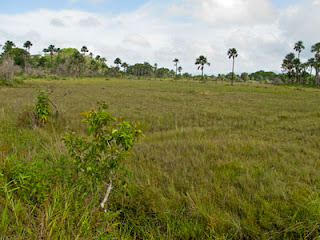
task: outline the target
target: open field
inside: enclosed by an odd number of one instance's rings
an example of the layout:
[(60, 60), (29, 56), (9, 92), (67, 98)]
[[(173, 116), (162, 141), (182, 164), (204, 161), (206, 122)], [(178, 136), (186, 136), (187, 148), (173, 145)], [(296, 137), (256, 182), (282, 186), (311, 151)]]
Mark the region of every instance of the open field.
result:
[[(28, 80), (21, 86), (14, 88), (0, 87), (0, 233), (3, 239), (107, 239), (114, 237), (120, 239), (318, 239), (320, 232), (320, 89), (240, 83), (234, 85), (193, 82), (189, 81), (114, 79), (102, 79)], [(139, 123), (146, 137), (140, 140), (126, 160), (126, 166), (134, 176), (128, 177), (125, 185), (115, 187), (110, 199), (110, 212), (102, 213), (98, 206), (103, 194), (100, 190), (83, 192), (72, 179), (72, 164), (61, 139), (67, 128), (80, 132), (84, 130), (80, 113), (96, 106), (98, 101), (107, 101), (110, 105), (109, 111), (117, 116), (122, 116), (131, 121)], [(51, 98), (61, 111), (59, 119), (51, 118), (46, 126), (30, 128), (24, 124), (25, 111), (35, 107), (36, 89), (53, 90)]]

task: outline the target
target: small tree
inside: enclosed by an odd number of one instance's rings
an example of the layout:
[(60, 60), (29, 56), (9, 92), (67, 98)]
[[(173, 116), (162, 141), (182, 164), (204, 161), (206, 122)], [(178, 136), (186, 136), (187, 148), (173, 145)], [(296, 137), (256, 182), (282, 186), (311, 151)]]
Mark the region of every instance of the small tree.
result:
[(203, 72), (204, 68), (204, 65), (206, 65), (210, 66), (210, 64), (207, 60), (207, 58), (202, 55), (200, 56), (198, 56), (200, 57), (196, 59), (195, 65), (200, 65), (198, 66), (198, 70), (201, 69), (202, 73), (202, 80), (204, 80), (204, 76)]
[(118, 172), (125, 169), (122, 166), (122, 162), (125, 156), (133, 146), (137, 137), (142, 134), (137, 125), (133, 125), (129, 122), (125, 121), (121, 118), (118, 120), (112, 115), (106, 111), (109, 106), (105, 103), (100, 103), (98, 110), (91, 109), (91, 110), (83, 113), (85, 118), (81, 122), (87, 124), (87, 137), (79, 137), (73, 132), (67, 133), (63, 139), (69, 151), (69, 153), (74, 160), (75, 167), (79, 175), (82, 175), (87, 181), (91, 178), (95, 182), (101, 182), (108, 180), (108, 186), (104, 198), (100, 204), (101, 208), (107, 212), (107, 204), (110, 193), (113, 187), (113, 182)]
[(232, 72), (232, 76), (231, 85), (233, 85), (234, 75), (234, 66), (235, 58), (238, 57), (238, 54), (236, 49), (234, 48), (230, 48), (232, 49), (229, 49), (227, 54), (228, 54), (229, 59), (231, 58), (233, 59)]
[(29, 40), (25, 42), (23, 47), (27, 49), (26, 50), (30, 53), (30, 49), (33, 44), (29, 41)]
[(176, 69), (175, 74), (177, 77), (178, 67), (179, 59), (175, 58), (174, 61), (173, 59), (174, 65)]

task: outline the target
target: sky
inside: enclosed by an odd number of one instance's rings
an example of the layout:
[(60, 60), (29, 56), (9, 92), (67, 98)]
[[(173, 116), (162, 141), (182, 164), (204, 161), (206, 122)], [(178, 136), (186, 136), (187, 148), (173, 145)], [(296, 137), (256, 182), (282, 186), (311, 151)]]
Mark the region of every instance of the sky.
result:
[(293, 51), (294, 43), (302, 39), (306, 48), (301, 54), (303, 62), (311, 57), (310, 49), (312, 45), (320, 41), (320, 31), (317, 30), (320, 22), (320, 0), (27, 0), (0, 0), (0, 45), (9, 40), (13, 41), (18, 47), (22, 47), (25, 41), (29, 40), (33, 43), (31, 54), (41, 54), (43, 49), (52, 44), (60, 48), (71, 47), (79, 49), (86, 45), (91, 53), (105, 57), (108, 65), (112, 65), (115, 58), (119, 57), (129, 64), (148, 62), (152, 64), (157, 63), (159, 67), (174, 68), (173, 59), (178, 58), (184, 72), (197, 74), (197, 68), (194, 64), (196, 58), (202, 55), (206, 56), (211, 65), (205, 69), (205, 74), (229, 73), (233, 64), (227, 56), (228, 48), (236, 48), (239, 55), (236, 61), (235, 69), (236, 73), (247, 72), (254, 72), (260, 70), (280, 72), (282, 61), (286, 54)]

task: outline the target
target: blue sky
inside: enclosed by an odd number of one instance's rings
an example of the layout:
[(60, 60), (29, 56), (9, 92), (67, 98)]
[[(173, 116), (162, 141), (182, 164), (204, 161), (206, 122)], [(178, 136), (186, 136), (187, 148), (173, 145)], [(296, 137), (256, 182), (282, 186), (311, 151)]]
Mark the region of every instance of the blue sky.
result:
[(68, 9), (75, 9), (88, 11), (93, 12), (105, 12), (117, 14), (117, 13), (130, 11), (137, 8), (141, 6), (147, 2), (147, 0), (111, 0), (101, 1), (73, 0), (30, 0), (26, 1), (24, 0), (0, 0), (0, 12), (9, 14), (16, 13), (20, 13), (41, 8), (44, 8), (57, 10)]
[[(106, 12), (114, 14), (130, 11), (136, 9), (145, 4), (149, 0), (99, 0), (47, 0), (27, 0), (29, 1), (21, 0), (2, 0), (0, 3), (0, 13), (5, 13), (9, 14), (16, 13), (20, 13), (41, 8), (45, 8), (57, 10), (68, 9), (75, 9), (101, 13)], [(279, 9), (284, 8), (291, 4), (293, 4), (300, 0), (269, 0), (273, 5)], [(152, 2), (156, 3), (171, 2), (166, 0), (152, 0)], [(175, 0), (170, 1), (175, 3)]]
[(85, 45), (96, 55), (106, 57), (109, 65), (113, 65), (113, 59), (118, 57), (130, 64), (147, 61), (152, 64), (157, 63), (159, 67), (163, 66), (173, 68), (172, 59), (178, 58), (184, 70), (193, 73), (198, 72), (193, 62), (200, 55), (206, 55), (211, 65), (206, 69), (208, 74), (228, 73), (230, 69), (230, 62), (226, 55), (228, 48), (235, 47), (238, 51), (239, 55), (236, 66), (236, 72), (251, 72), (260, 70), (275, 71), (280, 72), (282, 60), (286, 54), (293, 50), (294, 43), (300, 40), (304, 41), (306, 49), (301, 55), (302, 60), (309, 58), (311, 45), (320, 41), (320, 34), (311, 23), (320, 23), (320, 0), (27, 0), (0, 0), (0, 45), (9, 39), (21, 47), (26, 40), (32, 41), (33, 45), (31, 50), (32, 54), (42, 54), (42, 49), (51, 44), (61, 48), (67, 47), (80, 48)]

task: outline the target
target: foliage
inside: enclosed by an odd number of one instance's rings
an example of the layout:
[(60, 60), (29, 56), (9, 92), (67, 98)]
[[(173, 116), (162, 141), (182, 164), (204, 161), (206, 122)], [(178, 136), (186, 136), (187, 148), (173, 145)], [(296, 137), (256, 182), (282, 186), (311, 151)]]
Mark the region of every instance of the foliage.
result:
[(49, 97), (50, 93), (51, 92), (42, 91), (38, 90), (36, 106), (36, 117), (38, 121), (38, 123), (42, 125), (46, 123), (48, 120), (49, 116), (51, 113), (51, 111), (49, 107), (50, 103)]
[(79, 137), (73, 132), (67, 133), (63, 139), (68, 149), (70, 156), (74, 159), (75, 167), (79, 176), (83, 175), (85, 181), (94, 180), (91, 182), (100, 182), (108, 179), (110, 185), (120, 170), (125, 170), (122, 166), (122, 162), (125, 155), (133, 146), (137, 137), (143, 133), (139, 130), (136, 124), (134, 126), (128, 121), (124, 121), (120, 116), (119, 121), (112, 115), (106, 111), (108, 107), (106, 103), (101, 103), (97, 111), (93, 109), (83, 113), (85, 118), (81, 122), (87, 124), (87, 137)]

